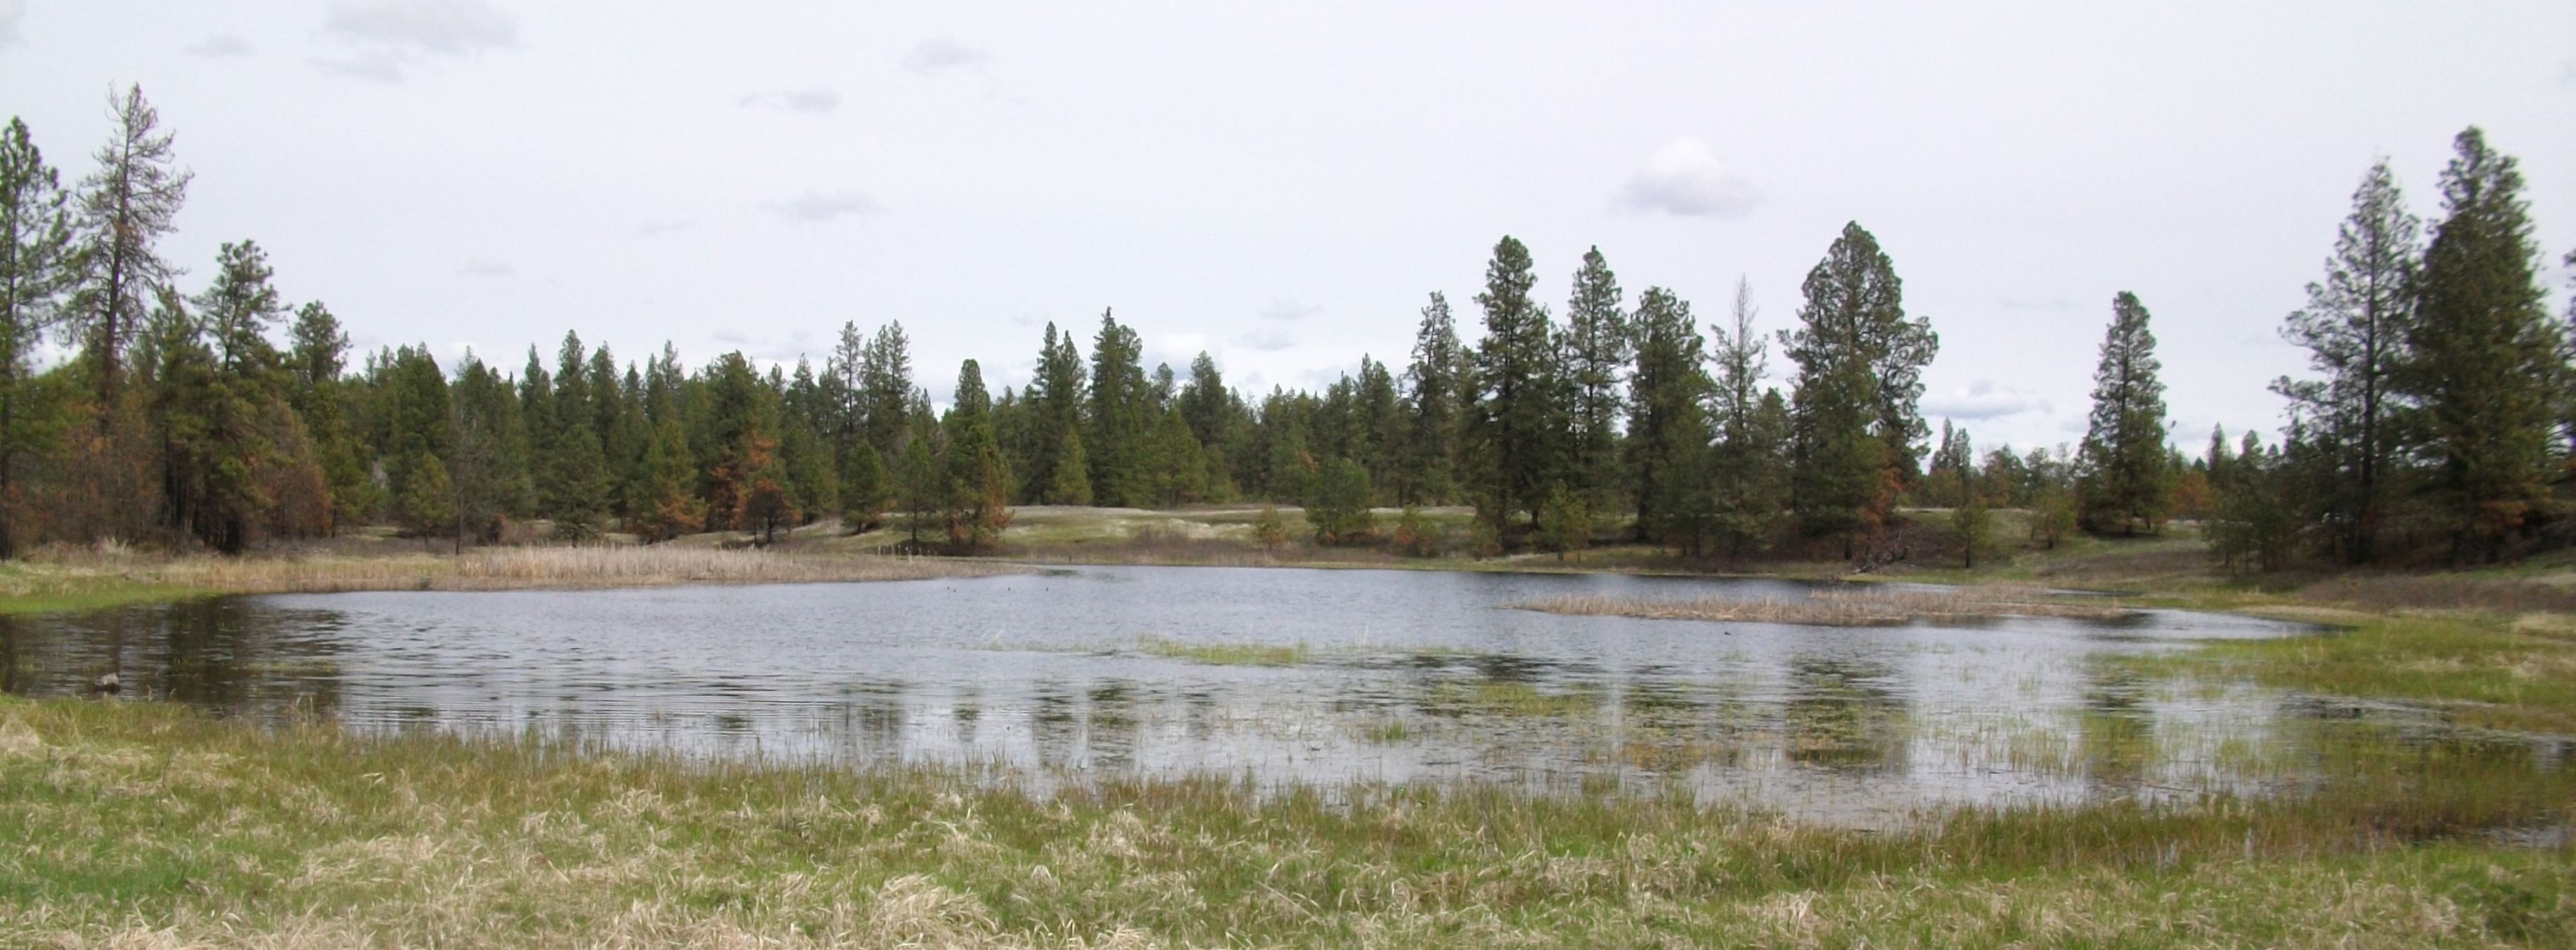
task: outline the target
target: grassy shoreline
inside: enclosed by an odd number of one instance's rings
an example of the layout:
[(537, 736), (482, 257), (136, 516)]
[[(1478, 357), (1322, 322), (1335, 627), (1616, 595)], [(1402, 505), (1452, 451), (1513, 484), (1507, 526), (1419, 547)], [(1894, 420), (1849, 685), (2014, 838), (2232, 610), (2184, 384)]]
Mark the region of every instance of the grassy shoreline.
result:
[(2492, 832), (2557, 822), (2576, 779), (2469, 749), (2417, 750), (2363, 735), (2334, 746), (2334, 780), (2303, 796), (2158, 807), (2130, 803), (1930, 813), (1909, 831), (1869, 833), (1796, 824), (1748, 807), (1616, 795), (1538, 796), (1492, 789), (1370, 787), (1264, 796), (1222, 779), (1114, 782), (1039, 797), (956, 770), (851, 771), (629, 755), (535, 740), (464, 740), (432, 733), (365, 737), (319, 723), (264, 730), (166, 705), (0, 699), (0, 882), (0, 944), (46, 946), (533, 946), (751, 945), (968, 946), (1750, 944), (2548, 946), (2576, 937), (2576, 863), (2566, 845), (2518, 846)]

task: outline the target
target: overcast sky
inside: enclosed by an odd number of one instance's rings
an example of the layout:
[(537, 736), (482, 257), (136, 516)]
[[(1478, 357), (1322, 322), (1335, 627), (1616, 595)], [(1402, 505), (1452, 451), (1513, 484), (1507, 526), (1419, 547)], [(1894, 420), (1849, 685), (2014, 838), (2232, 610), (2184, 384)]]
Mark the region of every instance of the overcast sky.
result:
[(1446, 291), (1471, 338), (1485, 259), (1504, 233), (1528, 243), (1558, 313), (1582, 251), (1598, 244), (1630, 294), (1668, 285), (1713, 323), (1743, 275), (1771, 329), (1794, 323), (1799, 283), (1847, 220), (1873, 230), (1942, 340), (1923, 410), (1970, 426), (1982, 446), (2052, 444), (2080, 436), (2096, 352), (2115, 292), (2136, 291), (2152, 311), (2178, 443), (2198, 446), (2209, 428), (2277, 425), (2269, 379), (2305, 366), (2276, 328), (2304, 300), (2362, 172), (2383, 155), (2428, 219), (2451, 136), (2472, 123), (2523, 164), (2556, 308), (2568, 299), (2558, 257), (2576, 245), (2576, 3), (1852, 4), (1172, 4), (927, 4), (934, 13), (846, 4), (399, 0), (216, 3), (0, 0), (0, 109), (21, 117), (68, 181), (90, 173), (111, 89), (140, 82), (197, 178), (166, 253), (204, 280), (219, 242), (252, 238), (268, 249), (287, 297), (327, 301), (363, 348), (424, 341), (444, 359), (468, 346), (509, 368), (569, 328), (635, 359), (671, 339), (692, 366), (729, 348), (767, 359), (822, 358), (843, 321), (905, 323), (924, 385), (944, 397), (960, 358), (980, 358), (995, 389), (1027, 380), (1045, 321), (1075, 330), (1086, 354), (1104, 306), (1143, 334), (1150, 362), (1211, 351), (1240, 388), (1316, 387), (1369, 355), (1402, 364), (1426, 293)]

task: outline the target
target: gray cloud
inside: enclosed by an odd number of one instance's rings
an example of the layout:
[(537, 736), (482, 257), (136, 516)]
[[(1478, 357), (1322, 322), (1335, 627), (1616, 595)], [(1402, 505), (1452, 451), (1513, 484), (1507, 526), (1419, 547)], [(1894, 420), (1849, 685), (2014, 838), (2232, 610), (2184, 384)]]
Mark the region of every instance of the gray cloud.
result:
[(23, 0), (0, 0), (0, 49), (16, 44), (20, 38), (19, 25), (24, 17), (25, 9)]
[(929, 76), (959, 68), (980, 67), (990, 62), (991, 58), (986, 51), (964, 45), (951, 37), (941, 36), (920, 43), (905, 55), (902, 61), (903, 68), (924, 76)]
[(1646, 167), (1630, 178), (1621, 193), (1621, 203), (1632, 210), (1683, 216), (1733, 219), (1745, 216), (1762, 201), (1748, 181), (1727, 171), (1705, 144), (1685, 136), (1664, 145), (1647, 158)]
[(239, 36), (218, 33), (185, 47), (184, 51), (192, 55), (211, 58), (230, 58), (248, 55), (251, 51), (249, 44)]
[(483, 278), (497, 278), (515, 276), (515, 268), (506, 262), (487, 257), (476, 257), (468, 261), (461, 269), (461, 273), (468, 276)]
[(1233, 341), (1233, 345), (1261, 352), (1274, 352), (1287, 349), (1296, 345), (1296, 340), (1284, 331), (1257, 331), (1236, 337)]
[(1926, 418), (1941, 417), (1966, 421), (1988, 420), (2033, 411), (2053, 415), (2053, 407), (2048, 400), (2023, 391), (1999, 386), (1991, 380), (1979, 379), (1968, 386), (1945, 394), (1929, 396), (1922, 401), (1921, 410)]
[(869, 216), (882, 213), (884, 209), (879, 203), (865, 194), (855, 191), (843, 191), (835, 193), (810, 192), (793, 198), (765, 203), (764, 208), (789, 220), (808, 223), (823, 223), (845, 216)]
[(793, 111), (812, 113), (827, 113), (835, 110), (841, 103), (841, 96), (834, 90), (817, 85), (794, 90), (781, 90), (746, 94), (736, 101), (744, 107), (768, 105)]
[(1265, 320), (1287, 322), (1293, 322), (1321, 312), (1324, 308), (1319, 305), (1302, 304), (1292, 300), (1281, 299), (1269, 303), (1258, 311), (1258, 316)]
[(516, 22), (480, 0), (367, 0), (363, 2), (339, 2), (332, 5), (322, 30), (350, 48), (350, 58), (316, 60), (316, 65), (333, 74), (390, 83), (402, 81), (406, 70), (432, 57), (461, 57), (516, 45)]

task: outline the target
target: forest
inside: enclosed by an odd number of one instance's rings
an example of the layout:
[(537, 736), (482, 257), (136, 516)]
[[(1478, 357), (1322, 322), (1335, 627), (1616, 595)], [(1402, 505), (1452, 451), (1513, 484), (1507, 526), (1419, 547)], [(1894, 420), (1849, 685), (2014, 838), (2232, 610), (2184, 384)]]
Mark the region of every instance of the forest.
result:
[[(1046, 326), (1027, 387), (989, 392), (977, 360), (964, 361), (943, 411), (917, 376), (902, 324), (846, 325), (822, 362), (761, 368), (739, 351), (685, 368), (669, 343), (639, 362), (570, 333), (514, 370), (469, 353), (445, 366), (422, 344), (359, 354), (326, 303), (284, 301), (265, 253), (252, 239), (224, 244), (193, 294), (177, 284), (189, 268), (160, 254), (192, 178), (139, 87), (111, 97), (112, 132), (87, 175), (67, 184), (14, 118), (0, 143), (0, 555), (106, 539), (227, 552), (380, 524), (462, 545), (499, 542), (527, 523), (573, 543), (620, 533), (650, 543), (705, 531), (747, 532), (761, 542), (831, 518), (849, 532), (900, 525), (912, 549), (969, 553), (994, 546), (1017, 505), (1169, 507), (1232, 501), (1302, 506), (1317, 542), (1476, 556), (1622, 541), (1659, 545), (1684, 558), (1904, 559), (1927, 531), (1973, 562), (1995, 532), (1992, 510), (2022, 508), (2036, 543), (2075, 533), (2155, 534), (2176, 518), (2198, 521), (2221, 562), (2247, 571), (2327, 564), (2489, 564), (2569, 542), (2576, 352), (2549, 295), (2517, 166), (2473, 127), (2457, 135), (2430, 223), (2412, 211), (2386, 161), (2367, 169), (2306, 302), (2279, 330), (2311, 354), (2311, 372), (2272, 384), (2291, 407), (2281, 440), (2198, 436), (2169, 431), (2148, 304), (2126, 291), (2110, 300), (2087, 433), (2077, 445), (1976, 452), (1967, 431), (1927, 422), (1918, 406), (1940, 339), (1926, 318), (1908, 315), (1894, 261), (1858, 222), (1845, 227), (1805, 279), (1792, 329), (1763, 334), (1745, 285), (1704, 330), (1692, 303), (1659, 286), (1630, 296), (1598, 248), (1583, 255), (1560, 315), (1531, 295), (1538, 263), (1510, 236), (1494, 245), (1468, 338), (1448, 299), (1430, 293), (1403, 365), (1368, 357), (1321, 392), (1232, 389), (1212, 357), (1146, 368), (1141, 336), (1106, 310), (1094, 326)], [(1471, 505), (1472, 529), (1445, 533), (1416, 510)]]

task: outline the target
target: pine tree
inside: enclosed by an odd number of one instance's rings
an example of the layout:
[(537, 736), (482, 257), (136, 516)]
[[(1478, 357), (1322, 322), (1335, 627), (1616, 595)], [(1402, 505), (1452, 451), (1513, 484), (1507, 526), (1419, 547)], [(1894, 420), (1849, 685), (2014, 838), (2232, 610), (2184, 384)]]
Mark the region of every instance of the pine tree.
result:
[(991, 406), (976, 360), (962, 362), (953, 405), (942, 425), (947, 435), (941, 487), (948, 541), (952, 549), (970, 552), (993, 545), (1010, 519), (1008, 504), (1011, 480), (991, 427)]
[(1707, 375), (1705, 344), (1687, 302), (1662, 287), (1646, 290), (1630, 323), (1635, 339), (1635, 362), (1628, 399), (1630, 468), (1637, 474), (1637, 535), (1695, 555), (1712, 528), (1709, 475), (1711, 434), (1703, 404), (1713, 385)]
[(1580, 550), (1588, 546), (1593, 527), (1591, 510), (1580, 494), (1568, 488), (1563, 481), (1551, 484), (1540, 527), (1541, 546), (1557, 553), (1560, 561), (1564, 560), (1567, 553)]
[(1598, 510), (1622, 490), (1618, 427), (1625, 408), (1621, 393), (1622, 372), (1628, 361), (1634, 337), (1622, 309), (1622, 291), (1597, 246), (1588, 250), (1573, 278), (1573, 290), (1567, 306), (1567, 324), (1561, 338), (1564, 384), (1568, 390), (1566, 479), (1575, 495)]
[(23, 122), (14, 117), (0, 137), (0, 561), (16, 557), (18, 545), (17, 515), (24, 478), (21, 471), (33, 453), (44, 451), (54, 443), (40, 404), (40, 390), (32, 384), (34, 355), (42, 337), (64, 318), (61, 296), (75, 277), (68, 196), (60, 186), (58, 172), (45, 163)]
[(1767, 392), (1759, 384), (1768, 371), (1767, 339), (1754, 328), (1759, 313), (1752, 302), (1749, 280), (1739, 279), (1727, 322), (1716, 327), (1713, 358), (1717, 373), (1712, 381), (1716, 444), (1711, 453), (1708, 475), (1713, 526), (1730, 555), (1739, 556), (1769, 541), (1787, 490), (1785, 446), (1790, 430), (1788, 407), (1775, 389)]
[(1053, 482), (1042, 491), (1049, 504), (1084, 506), (1091, 504), (1092, 498), (1088, 473), (1088, 458), (1082, 444), (1079, 426), (1069, 425), (1060, 437), (1061, 450)]
[(844, 527), (849, 533), (856, 534), (875, 529), (882, 523), (884, 513), (892, 503), (893, 488), (884, 464), (873, 448), (860, 443), (854, 443), (841, 470), (842, 481), (839, 496)]
[(139, 329), (154, 288), (167, 284), (175, 271), (153, 247), (158, 239), (172, 232), (192, 174), (173, 166), (172, 133), (158, 131), (158, 115), (134, 85), (121, 96), (111, 96), (110, 111), (117, 130), (112, 140), (95, 153), (99, 170), (83, 182), (79, 198), (79, 260), (83, 265), (72, 310), (97, 394), (102, 432), (113, 424), (124, 349)]
[(918, 551), (923, 547), (922, 530), (938, 512), (943, 491), (940, 467), (930, 448), (931, 439), (916, 437), (905, 440), (896, 474), (898, 503), (905, 513), (909, 535), (908, 550)]
[(909, 425), (909, 401), (914, 389), (907, 338), (898, 320), (880, 328), (868, 345), (859, 371), (860, 397), (866, 407), (865, 422), (867, 443), (883, 455), (893, 456), (902, 450), (901, 442)]
[(1856, 535), (1874, 530), (1888, 515), (1896, 492), (1915, 471), (1916, 442), (1929, 432), (1916, 410), (1922, 390), (1919, 374), (1937, 352), (1938, 340), (1925, 319), (1905, 317), (1900, 279), (1873, 236), (1855, 222), (1848, 225), (1804, 281), (1799, 330), (1782, 332), (1783, 345), (1799, 368), (1793, 398), (1795, 483), (1792, 495), (1802, 526), (1810, 535), (1842, 535), (1848, 552)]
[[(1047, 504), (1088, 504), (1091, 497), (1089, 462), (1086, 456), (1076, 478), (1065, 471), (1084, 423), (1085, 373), (1083, 362), (1070, 334), (1060, 334), (1051, 321), (1046, 328), (1036, 371), (1026, 397), (1034, 417), (1033, 425), (1036, 436), (1030, 456), (1029, 481), (1022, 496)], [(1078, 481), (1081, 490), (1071, 490)]]
[(2115, 296), (2113, 317), (2100, 352), (2088, 429), (2078, 454), (2078, 519), (2087, 530), (2133, 535), (2139, 527), (2159, 531), (2169, 509), (2171, 480), (2160, 367), (2147, 311), (2134, 294), (2122, 292)]
[(1134, 329), (1118, 324), (1106, 310), (1094, 343), (1088, 421), (1085, 443), (1091, 465), (1093, 493), (1096, 502), (1111, 507), (1144, 503), (1142, 456), (1152, 417), (1145, 412), (1152, 400), (1141, 364), (1142, 342)]
[(2457, 560), (2493, 561), (2523, 532), (2543, 497), (2554, 408), (2552, 384), (2559, 376), (2561, 335), (2547, 316), (2544, 293), (2535, 279), (2536, 250), (2517, 162), (2490, 149), (2474, 126), (2455, 139), (2455, 155), (2440, 179), (2446, 218), (2437, 225), (2425, 254), (2413, 321), (2406, 342), (2413, 355), (2399, 377), (2401, 391), (2421, 406), (2416, 450), (2435, 462), (2430, 487), (2449, 518)]
[(666, 417), (654, 427), (646, 452), (644, 477), (637, 482), (637, 495), (627, 502), (635, 523), (634, 532), (647, 543), (663, 541), (700, 530), (705, 525), (705, 507), (696, 494), (697, 470), (689, 451), (686, 434), (676, 418)]
[(2373, 164), (2354, 195), (2352, 211), (2340, 227), (2324, 280), (2307, 285), (2308, 305), (2285, 319), (2283, 338), (2309, 349), (2311, 365), (2323, 378), (2299, 380), (2282, 377), (2271, 388), (2292, 400), (2292, 412), (2314, 424), (2316, 436), (2330, 451), (2331, 483), (2316, 501), (2319, 522), (2330, 527), (2335, 555), (2347, 562), (2369, 562), (2377, 557), (2377, 537), (2388, 506), (2388, 483), (2399, 463), (2395, 424), (2401, 405), (2391, 377), (2410, 357), (2405, 345), (2414, 319), (2413, 287), (2421, 267), (2420, 220), (2408, 211), (2386, 160)]
[(338, 320), (320, 301), (313, 301), (298, 309), (289, 334), (291, 346), (286, 358), (291, 403), (308, 430), (329, 491), (328, 531), (362, 524), (377, 507), (375, 492), (349, 420), (348, 401), (342, 378), (349, 341)]
[(1373, 529), (1370, 500), (1373, 494), (1365, 468), (1347, 458), (1333, 457), (1322, 464), (1313, 497), (1306, 506), (1306, 513), (1317, 543), (1339, 545), (1357, 544), (1366, 541)]
[(1207, 488), (1207, 468), (1203, 450), (1177, 406), (1165, 412), (1151, 434), (1146, 462), (1145, 479), (1153, 504), (1168, 508), (1204, 500)]
[(1529, 298), (1535, 282), (1530, 255), (1522, 243), (1506, 235), (1497, 245), (1488, 266), (1485, 291), (1476, 297), (1485, 314), (1486, 334), (1477, 346), (1474, 362), (1478, 398), (1471, 424), (1480, 517), (1508, 536), (1512, 518), (1527, 513), (1533, 526), (1545, 501), (1543, 490), (1558, 469), (1562, 412), (1558, 402), (1558, 359), (1546, 309)]
[(1451, 499), (1455, 490), (1455, 470), (1462, 401), (1467, 392), (1460, 371), (1466, 362), (1449, 306), (1441, 293), (1434, 292), (1423, 310), (1406, 377), (1406, 407), (1409, 418), (1395, 488), (1396, 500), (1402, 504), (1440, 503)]
[(454, 530), (456, 513), (453, 501), (453, 487), (447, 468), (435, 455), (422, 452), (410, 459), (404, 467), (408, 474), (397, 489), (395, 505), (401, 525), (407, 533), (417, 536), (431, 536)]

